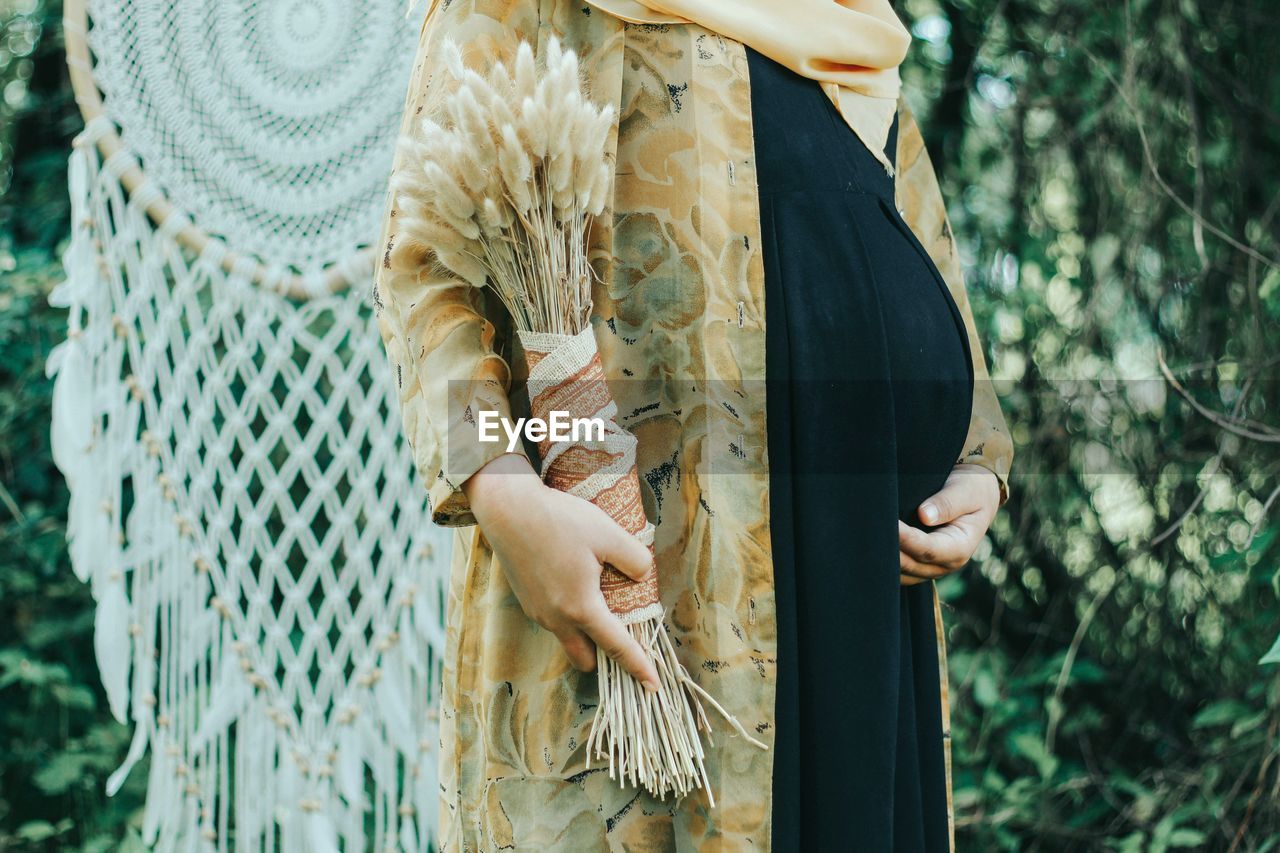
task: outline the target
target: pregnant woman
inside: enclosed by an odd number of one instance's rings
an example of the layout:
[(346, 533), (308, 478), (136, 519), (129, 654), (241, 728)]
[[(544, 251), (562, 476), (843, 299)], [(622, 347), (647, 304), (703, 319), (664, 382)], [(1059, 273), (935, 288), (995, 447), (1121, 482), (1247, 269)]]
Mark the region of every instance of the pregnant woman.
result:
[(476, 68), (510, 58), (521, 39), (542, 47), (553, 34), (578, 53), (593, 100), (617, 106), (613, 201), (592, 228), (593, 328), (623, 425), (634, 433), (667, 623), (682, 662), (702, 688), (770, 749), (758, 751), (712, 713), (707, 745), (708, 790), (665, 801), (611, 779), (584, 749), (596, 703), (595, 647), (600, 646), (643, 682), (655, 679), (653, 662), (602, 603), (598, 576), (605, 562), (636, 578), (654, 569), (647, 552), (595, 506), (544, 486), (528, 458), (477, 439), (476, 412), (521, 413), (508, 323), (476, 290), (423, 268), (406, 267), (395, 252), (395, 204), (388, 205), (377, 291), (382, 332), (400, 384), (405, 423), (437, 522), (458, 528), (447, 605), (441, 728), (441, 849), (946, 851), (952, 846), (944, 645), (934, 580), (961, 567), (973, 553), (1003, 498), (1012, 450), (991, 389), (936, 182), (911, 115), (897, 96), (897, 67), (910, 39), (885, 0), (678, 2), (453, 0), (430, 9), (406, 106), (405, 129), (438, 101), (438, 41), (452, 37)]

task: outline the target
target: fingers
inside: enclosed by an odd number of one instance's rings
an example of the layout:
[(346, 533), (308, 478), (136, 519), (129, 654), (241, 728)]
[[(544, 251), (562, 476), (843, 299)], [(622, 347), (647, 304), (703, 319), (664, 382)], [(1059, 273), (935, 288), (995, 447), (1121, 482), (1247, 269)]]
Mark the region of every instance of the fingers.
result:
[(941, 490), (921, 503), (918, 514), (922, 522), (936, 529), (927, 532), (899, 521), (900, 584), (906, 586), (942, 577), (963, 567), (975, 552), (999, 503), (999, 484), (994, 474), (982, 467), (969, 464), (956, 465)]
[(956, 570), (935, 565), (920, 563), (900, 553), (900, 585), (909, 585), (904, 579), (911, 578), (913, 584), (930, 580), (937, 580)]
[(565, 628), (554, 631), (572, 665), (581, 672), (593, 672), (596, 668), (597, 662), (596, 647), (589, 637), (580, 630), (571, 628)]
[(978, 508), (978, 503), (972, 481), (967, 477), (950, 476), (941, 490), (927, 499), (920, 505), (918, 513), (921, 520), (925, 525), (934, 526), (948, 523), (965, 514)]
[(981, 510), (987, 503), (993, 511), (999, 501), (999, 486), (995, 475), (985, 468), (970, 464), (956, 465), (941, 490), (924, 501), (918, 509), (918, 516), (925, 525), (934, 526), (951, 522), (966, 514)]
[(978, 546), (967, 527), (955, 524), (930, 532), (926, 532), (899, 521), (899, 534), (900, 560), (904, 572), (923, 577), (936, 577), (940, 574), (920, 574), (922, 567), (931, 567), (943, 573), (963, 567)]
[(934, 526), (947, 523), (969, 510), (960, 511), (958, 507), (957, 492), (961, 487), (949, 481), (945, 487), (920, 505), (918, 513), (920, 519), (925, 525)]
[(647, 651), (628, 632), (616, 615), (610, 612), (601, 597), (598, 607), (592, 609), (580, 627), (608, 657), (616, 661), (629, 673), (648, 688), (655, 691), (660, 689), (657, 670)]
[(608, 563), (620, 572), (635, 581), (644, 579), (654, 567), (654, 561), (650, 549), (616, 523), (612, 523), (605, 527), (606, 532), (603, 542), (596, 548), (596, 555), (601, 562)]

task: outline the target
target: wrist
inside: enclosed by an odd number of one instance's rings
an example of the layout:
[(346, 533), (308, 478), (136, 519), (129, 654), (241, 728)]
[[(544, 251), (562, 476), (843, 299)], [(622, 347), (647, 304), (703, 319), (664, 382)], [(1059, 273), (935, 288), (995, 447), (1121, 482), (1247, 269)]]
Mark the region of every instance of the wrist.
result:
[(461, 488), (477, 521), (483, 527), (488, 519), (493, 519), (507, 509), (520, 506), (533, 494), (545, 487), (526, 456), (516, 453), (510, 453), (493, 458), (462, 484)]
[(954, 466), (954, 471), (970, 476), (978, 476), (984, 484), (983, 488), (988, 491), (990, 496), (994, 501), (994, 505), (998, 508), (1001, 503), (1002, 488), (1000, 479), (990, 468), (974, 463), (960, 463)]

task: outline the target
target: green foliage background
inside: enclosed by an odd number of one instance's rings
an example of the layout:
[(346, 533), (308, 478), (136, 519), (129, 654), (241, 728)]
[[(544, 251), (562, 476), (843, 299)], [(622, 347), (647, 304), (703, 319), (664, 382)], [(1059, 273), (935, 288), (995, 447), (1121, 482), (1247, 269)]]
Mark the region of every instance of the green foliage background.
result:
[[(905, 77), (926, 131), (968, 266), (968, 284), (1018, 447), (1011, 497), (973, 566), (943, 583), (949, 629), (959, 849), (964, 850), (1280, 850), (1280, 681), (1274, 664), (1261, 663), (1280, 630), (1280, 441), (1280, 235), (1280, 25), (1268, 0), (1126, 0), (905, 0), (899, 7), (918, 37)], [(64, 160), (79, 122), (63, 66), (58, 2), (0, 0), (0, 653), (0, 850), (104, 850), (135, 846), (144, 767), (115, 799), (102, 795), (104, 780), (123, 755), (129, 733), (108, 716), (92, 655), (92, 606), (63, 552), (65, 488), (48, 455), (49, 394), (43, 359), (62, 334), (63, 316), (46, 305), (68, 223)]]

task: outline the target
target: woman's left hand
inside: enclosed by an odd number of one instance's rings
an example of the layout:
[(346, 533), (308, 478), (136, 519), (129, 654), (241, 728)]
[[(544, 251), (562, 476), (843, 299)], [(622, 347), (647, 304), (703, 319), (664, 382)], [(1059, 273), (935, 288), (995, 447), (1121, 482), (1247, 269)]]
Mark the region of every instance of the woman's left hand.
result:
[(901, 585), (911, 585), (939, 578), (958, 570), (969, 561), (990, 526), (999, 505), (999, 485), (995, 474), (983, 467), (971, 464), (959, 464), (954, 467), (942, 489), (919, 505), (919, 516), (922, 522), (935, 528), (926, 532), (899, 521)]

